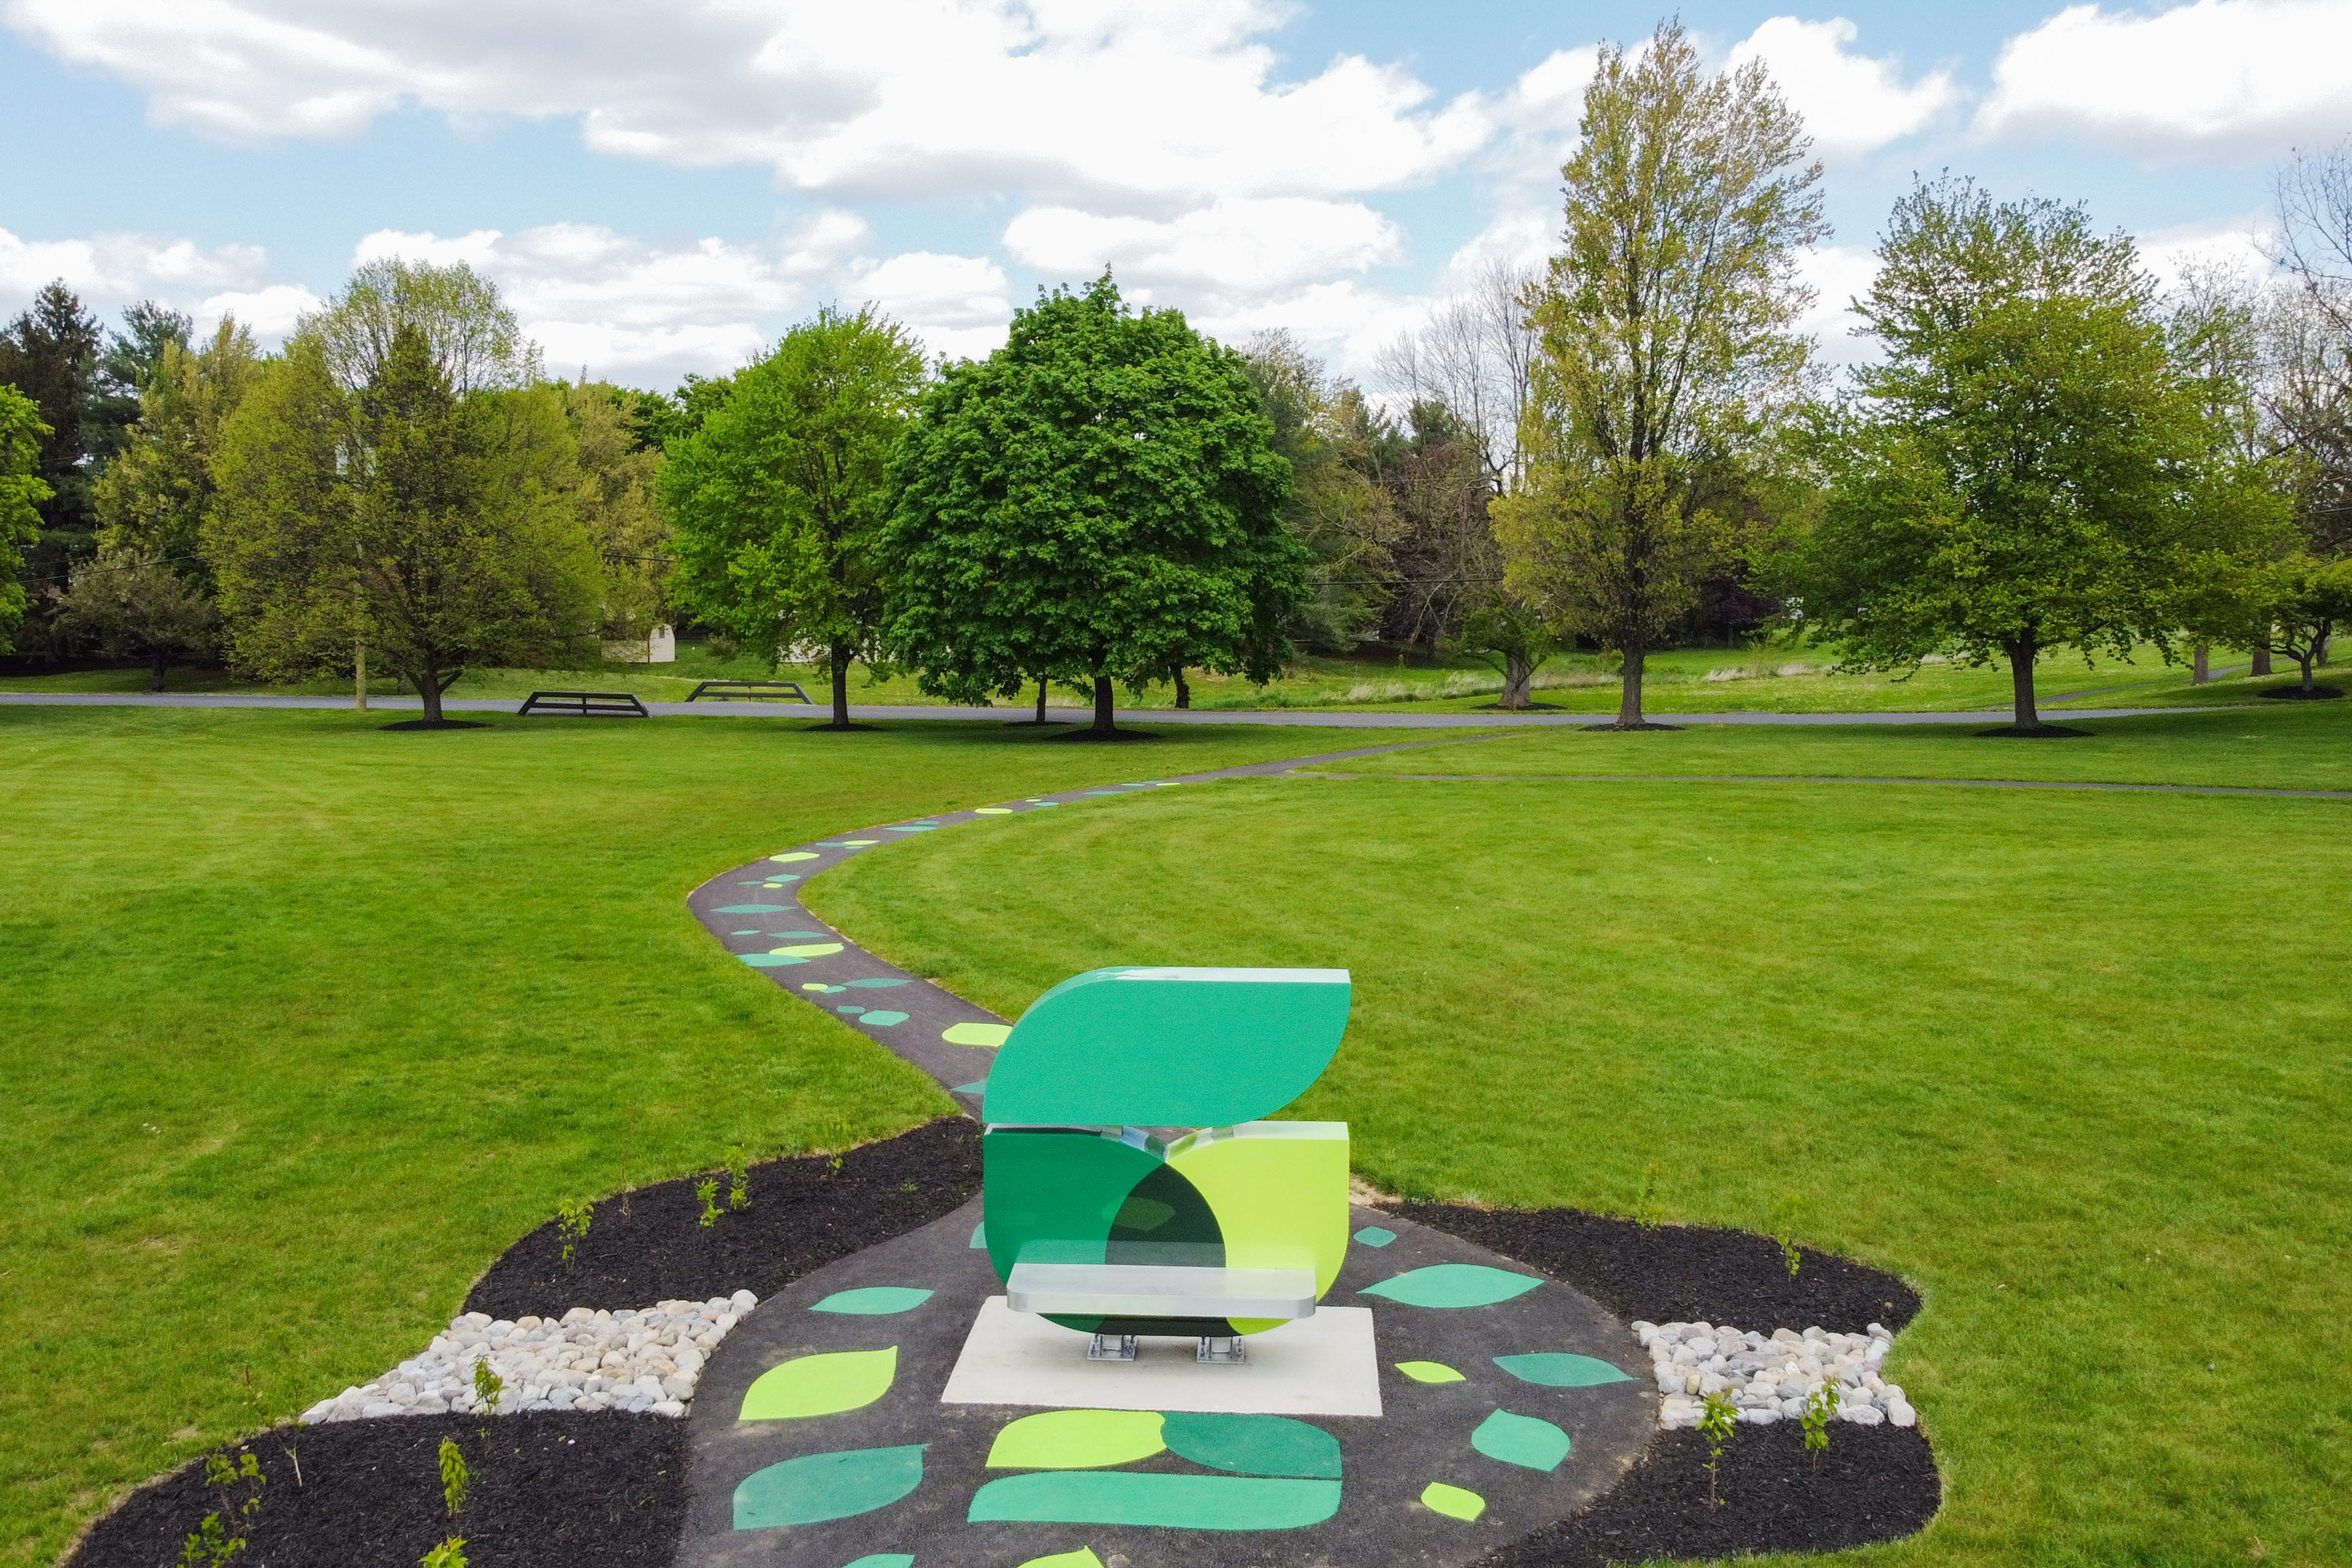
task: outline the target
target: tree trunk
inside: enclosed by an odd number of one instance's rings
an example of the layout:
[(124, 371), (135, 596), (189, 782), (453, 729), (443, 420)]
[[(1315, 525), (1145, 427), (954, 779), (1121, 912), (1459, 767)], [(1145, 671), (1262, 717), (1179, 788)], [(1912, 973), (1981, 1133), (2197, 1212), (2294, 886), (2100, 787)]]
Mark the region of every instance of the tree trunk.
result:
[(1041, 675), (1038, 679), (1038, 685), (1035, 704), (1034, 721), (1041, 726), (1045, 721), (1048, 689), (1048, 681), (1046, 677)]
[(2210, 650), (2207, 645), (2198, 644), (2192, 649), (2192, 686), (2209, 683), (2210, 679)]
[(1094, 717), (1091, 733), (1098, 737), (1109, 738), (1117, 733), (1114, 721), (1113, 683), (1108, 675), (1097, 671), (1094, 677)]
[(2038, 649), (2036, 640), (2031, 634), (2005, 645), (2011, 666), (2014, 710), (2014, 726), (2021, 733), (2042, 728), (2036, 707), (2034, 665)]
[(2316, 662), (2319, 667), (2324, 668), (2328, 667), (2330, 660), (2330, 647), (2333, 637), (2323, 635), (2316, 639)]
[(1505, 685), (1496, 706), (1508, 710), (1523, 710), (1530, 706), (1529, 689), (1534, 670), (1534, 662), (1523, 653), (1505, 652)]
[(1181, 664), (1173, 668), (1173, 679), (1175, 694), (1175, 707), (1179, 710), (1189, 710), (1191, 706), (1191, 689), (1185, 677), (1184, 668)]
[(2265, 647), (2252, 651), (2249, 674), (2252, 677), (2266, 677), (2273, 673), (2271, 651)]
[(829, 649), (833, 712), (832, 728), (847, 729), (850, 724), (848, 710), (846, 677), (852, 651), (848, 644), (835, 641)]
[(2317, 650), (2316, 641), (2306, 645), (2308, 650), (2297, 658), (2301, 668), (2301, 689), (2306, 697), (2315, 691), (2315, 666)]
[(429, 724), (437, 724), (443, 721), (442, 699), (445, 684), (437, 668), (428, 666), (417, 671), (416, 685), (423, 702), (424, 721)]
[(1617, 727), (1621, 729), (1639, 729), (1645, 723), (1643, 710), (1643, 681), (1646, 648), (1636, 642), (1623, 648), (1623, 682)]
[(364, 640), (355, 640), (355, 678), (354, 711), (364, 712), (368, 711), (367, 694), (366, 654)]
[(167, 651), (159, 647), (152, 655), (152, 679), (151, 691), (163, 692), (165, 688), (167, 663)]

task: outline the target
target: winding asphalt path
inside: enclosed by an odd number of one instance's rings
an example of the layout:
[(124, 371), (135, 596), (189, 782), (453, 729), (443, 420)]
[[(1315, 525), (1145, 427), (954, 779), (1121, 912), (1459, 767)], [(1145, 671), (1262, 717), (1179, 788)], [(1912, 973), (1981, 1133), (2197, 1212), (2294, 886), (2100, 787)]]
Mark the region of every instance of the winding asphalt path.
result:
[[(1249, 725), (1391, 730), (1586, 726), (1609, 720), (1607, 712), (1466, 713), (1264, 710), (1253, 710), (1122, 709), (1115, 713), (1118, 723)], [(0, 691), (0, 704), (191, 708), (268, 708), (350, 710), (351, 700), (343, 697), (163, 693), (67, 693)], [(1678, 725), (1826, 725), (1975, 724), (2005, 722), (2011, 711), (2003, 710), (1801, 713), (1751, 711), (1649, 715), (1653, 721)], [(1026, 707), (850, 706), (855, 721), (899, 720), (1010, 722), (1027, 717)], [(826, 716), (827, 710), (770, 702), (705, 701), (695, 703), (646, 703), (652, 715), (803, 719)], [(2117, 718), (2208, 710), (2201, 709), (2151, 708), (2065, 709), (2049, 710), (2077, 719)], [(442, 705), (449, 712), (512, 712), (520, 704), (513, 699), (448, 699)], [(370, 697), (370, 710), (418, 711), (422, 705), (418, 699)], [(1073, 723), (1084, 721), (1083, 710), (1053, 709), (1048, 711)]]

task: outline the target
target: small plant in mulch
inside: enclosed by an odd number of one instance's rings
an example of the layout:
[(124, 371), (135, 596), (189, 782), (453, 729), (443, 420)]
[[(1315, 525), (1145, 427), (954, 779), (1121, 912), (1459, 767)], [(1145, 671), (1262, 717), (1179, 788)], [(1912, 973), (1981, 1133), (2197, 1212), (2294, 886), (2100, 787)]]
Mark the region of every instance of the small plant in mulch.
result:
[(470, 1483), (469, 1470), (457, 1444), (451, 1438), (445, 1436), (439, 1444), (437, 1458), (446, 1511), (453, 1521), (462, 1513), (467, 1503)]
[(1769, 1216), (1770, 1235), (1781, 1249), (1790, 1276), (1793, 1279), (1799, 1275), (1801, 1262), (1800, 1250), (1794, 1238), (1797, 1219), (1802, 1206), (1802, 1200), (1799, 1194), (1788, 1193), (1772, 1204)]
[(750, 1162), (748, 1153), (741, 1146), (733, 1146), (727, 1151), (725, 1167), (729, 1179), (728, 1209), (738, 1213), (749, 1207), (751, 1202), (750, 1181)]
[[(504, 1385), (503, 1380), (491, 1365), (488, 1356), (484, 1355), (474, 1361), (472, 1377), (475, 1395), (489, 1416), (495, 1418)], [(487, 1426), (478, 1429), (478, 1436), (487, 1443), (488, 1430)]]
[(1819, 1476), (1822, 1454), (1829, 1447), (1829, 1425), (1837, 1411), (1841, 1395), (1841, 1384), (1834, 1379), (1827, 1379), (1805, 1399), (1800, 1420), (1804, 1433), (1804, 1446), (1811, 1458), (1813, 1475)]
[(235, 1459), (218, 1453), (206, 1457), (205, 1485), (219, 1493), (220, 1508), (204, 1518), (196, 1531), (186, 1537), (181, 1558), (182, 1568), (224, 1568), (247, 1548), (247, 1541), (244, 1535), (231, 1535), (226, 1520), (247, 1529), (261, 1508), (261, 1489), (268, 1482), (256, 1457), (242, 1449)]
[(698, 1183), (694, 1191), (701, 1207), (698, 1222), (703, 1228), (715, 1226), (721, 1213), (716, 1201), (720, 1184), (713, 1177)]
[(590, 1231), (593, 1215), (593, 1203), (568, 1199), (559, 1205), (556, 1225), (558, 1236), (562, 1237), (562, 1260), (568, 1274), (572, 1272), (576, 1246)]
[(465, 1543), (463, 1537), (451, 1536), (431, 1548), (420, 1561), (420, 1568), (467, 1568), (467, 1562), (463, 1551)]
[(1708, 1457), (1705, 1466), (1709, 1477), (1709, 1508), (1722, 1506), (1717, 1491), (1717, 1477), (1721, 1456), (1732, 1435), (1738, 1419), (1736, 1406), (1722, 1392), (1706, 1394), (1698, 1428), (1708, 1443)]

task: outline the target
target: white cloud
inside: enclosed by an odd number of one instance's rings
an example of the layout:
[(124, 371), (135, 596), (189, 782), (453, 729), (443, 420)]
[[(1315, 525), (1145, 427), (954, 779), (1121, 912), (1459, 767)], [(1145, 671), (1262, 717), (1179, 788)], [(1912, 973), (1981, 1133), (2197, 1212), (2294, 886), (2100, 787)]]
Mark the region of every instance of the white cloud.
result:
[(265, 343), (280, 340), (293, 330), (301, 317), (319, 309), (323, 302), (307, 288), (298, 284), (276, 284), (257, 289), (224, 291), (205, 298), (191, 311), (198, 335), (207, 332), (226, 316), (233, 316)]
[(1009, 282), (1000, 266), (986, 258), (928, 252), (910, 252), (856, 267), (847, 289), (860, 302), (871, 302), (911, 329), (931, 353), (954, 359), (982, 357), (1003, 343), (1012, 313)]
[(2067, 137), (2128, 153), (2150, 165), (2200, 161), (2241, 163), (2279, 156), (2298, 142), (2334, 142), (2352, 121), (2352, 8), (2339, 0), (2199, 0), (2151, 16), (2075, 5), (2006, 44), (1994, 69), (1994, 90), (1976, 119), (1981, 133), (2012, 142)]
[(2178, 284), (2185, 264), (2222, 267), (2252, 280), (2267, 279), (2276, 272), (2266, 247), (2276, 239), (2275, 219), (2266, 212), (2249, 212), (2232, 218), (2159, 229), (2137, 237), (2142, 262), (2167, 289)]
[(493, 6), (456, 0), (373, 0), (322, 7), (299, 0), (0, 0), (0, 16), (65, 59), (102, 69), (147, 92), (152, 119), (233, 142), (356, 134), (379, 116), (413, 103), (463, 123), (501, 117), (578, 117), (592, 149), (683, 164), (765, 163), (788, 185), (813, 192), (951, 196), (982, 185), (1046, 197), (1202, 202), (1220, 195), (1321, 195), (1405, 185), (1457, 163), (1486, 140), (1489, 121), (1475, 94), (1439, 107), (1412, 73), (1350, 55), (1299, 83), (1275, 79), (1276, 55), (1258, 40), (1288, 15), (1276, 0), (1209, 0), (1141, 6), (1108, 0), (874, 0), (855, 5), (801, 0), (758, 5), (713, 0), (648, 8), (611, 0), (516, 0)]
[(1104, 216), (1067, 207), (1035, 207), (1018, 216), (1003, 233), (1004, 243), (1016, 258), (1045, 272), (1089, 276), (1108, 264), (1124, 283), (1186, 286), (1216, 293), (1257, 294), (1339, 272), (1358, 272), (1398, 259), (1402, 237), (1391, 220), (1361, 203), (1278, 197), (1222, 201), (1165, 221), (1129, 216)]
[(1856, 25), (1843, 17), (1814, 23), (1782, 16), (1767, 20), (1731, 51), (1728, 63), (1734, 68), (1759, 58), (1790, 106), (1801, 113), (1820, 155), (1832, 160), (1867, 153), (1928, 127), (1958, 103), (1962, 94), (1948, 71), (1936, 71), (1906, 85), (1895, 57), (1871, 58), (1847, 52), (1858, 35)]
[(53, 279), (61, 279), (89, 304), (107, 309), (151, 297), (183, 306), (196, 293), (254, 283), (267, 272), (267, 257), (261, 247), (231, 244), (207, 250), (184, 238), (169, 239), (136, 234), (112, 233), (54, 241), (30, 241), (0, 228), (0, 304), (16, 309)]

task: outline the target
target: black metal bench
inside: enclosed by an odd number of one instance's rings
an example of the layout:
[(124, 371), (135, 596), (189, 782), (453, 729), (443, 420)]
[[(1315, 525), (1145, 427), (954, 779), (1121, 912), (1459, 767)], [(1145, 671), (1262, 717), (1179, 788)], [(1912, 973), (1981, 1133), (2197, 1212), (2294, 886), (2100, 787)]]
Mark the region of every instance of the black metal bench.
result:
[(623, 716), (649, 717), (648, 710), (635, 694), (628, 692), (605, 692), (554, 690), (532, 692), (518, 710), (519, 715), (564, 713), (581, 716)]
[(782, 698), (789, 691), (791, 700), (804, 704), (814, 705), (799, 682), (786, 680), (770, 681), (712, 679), (700, 682), (685, 700), (690, 702), (699, 700), (708, 692), (724, 696), (731, 694), (749, 700), (772, 696)]

